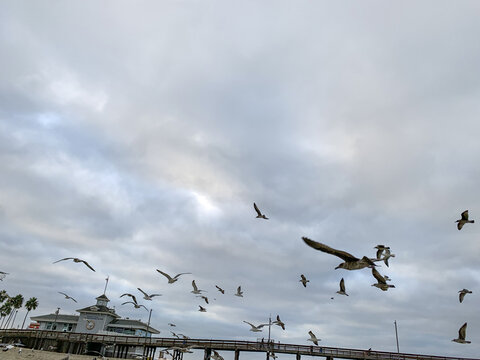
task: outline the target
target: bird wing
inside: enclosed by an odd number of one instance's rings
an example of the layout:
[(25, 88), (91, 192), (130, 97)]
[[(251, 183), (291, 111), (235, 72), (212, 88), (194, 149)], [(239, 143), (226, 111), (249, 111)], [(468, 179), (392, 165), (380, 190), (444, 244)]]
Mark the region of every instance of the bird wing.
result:
[(461, 304), (462, 303), (465, 296), (465, 292), (460, 292), (459, 296), (459, 300)]
[(184, 272), (186, 273), (180, 273), (174, 276), (174, 279), (176, 279), (180, 276), (184, 274), (192, 274), (188, 272)]
[(466, 211), (462, 212), (461, 216), (462, 220), (468, 221), (469, 217), (468, 210), (464, 210)]
[(145, 308), (148, 312), (148, 309), (143, 305), (139, 305), (139, 306)]
[(126, 304), (131, 303), (135, 305), (137, 305), (131, 301), (128, 301), (121, 304), (122, 305)]
[(166, 277), (169, 281), (173, 280), (171, 276), (168, 274), (157, 269), (155, 270), (160, 273)]
[(253, 328), (258, 328), (256, 326), (251, 323), (247, 322), (248, 321), (243, 321), (243, 322), (248, 324)]
[(382, 254), (384, 250), (383, 248), (379, 248), (376, 253), (376, 258), (380, 260)]
[(198, 289), (195, 283), (195, 280), (192, 280), (192, 284), (194, 291), (198, 291)]
[(141, 289), (139, 288), (137, 288), (142, 294), (148, 297), (148, 294)]
[(62, 292), (57, 292), (63, 295), (68, 298), (69, 296), (66, 294)]
[(467, 323), (465, 323), (459, 330), (459, 339), (465, 340), (466, 334)]
[(344, 292), (345, 292), (345, 288), (344, 279), (343, 277), (340, 282), (340, 290)]
[(95, 272), (94, 268), (88, 264), (85, 260), (81, 260), (81, 262), (82, 262), (89, 268), (93, 271)]
[(372, 274), (378, 282), (378, 283), (382, 284), (386, 284), (386, 281), (384, 277), (374, 268), (372, 268)]
[(57, 263), (61, 261), (72, 259), (74, 259), (72, 257), (69, 257), (65, 258), (58, 260), (52, 263)]
[(254, 208), (258, 215), (261, 216), (262, 214), (257, 206), (255, 202), (254, 203)]
[(461, 230), (465, 222), (463, 221), (459, 221), (457, 224), (458, 231), (459, 230)]
[(224, 291), (224, 290), (218, 286), (216, 284), (215, 286), (223, 295)]
[(241, 287), (240, 285), (237, 289), (237, 294), (240, 294), (241, 292)]
[(317, 242), (306, 237), (302, 237), (302, 238), (307, 245), (317, 250), (331, 254), (336, 256), (339, 257), (345, 261), (355, 261), (360, 260), (347, 252), (335, 249), (332, 248), (324, 244)]

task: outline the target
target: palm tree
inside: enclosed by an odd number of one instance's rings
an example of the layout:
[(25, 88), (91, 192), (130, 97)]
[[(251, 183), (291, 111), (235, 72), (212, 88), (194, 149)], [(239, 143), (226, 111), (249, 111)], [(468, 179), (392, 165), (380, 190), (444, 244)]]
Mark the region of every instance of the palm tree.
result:
[(10, 298), (6, 300), (0, 308), (0, 315), (2, 319), (2, 321), (0, 325), (3, 329), (3, 324), (6, 316), (11, 314), (13, 308)]
[(12, 326), (15, 320), (16, 314), (21, 307), (22, 307), (23, 303), (24, 300), (23, 295), (19, 294), (9, 299), (11, 300), (12, 307), (15, 311), (16, 312), (11, 312), (6, 324), (5, 327), (7, 327), (12, 317), (12, 315), (14, 315), (11, 327)]
[(32, 297), (26, 302), (24, 307), (27, 309), (27, 312), (25, 316), (24, 320), (22, 324), (22, 329), (24, 328), (24, 324), (27, 316), (28, 314), (31, 310), (35, 310), (38, 306), (38, 301), (36, 297)]

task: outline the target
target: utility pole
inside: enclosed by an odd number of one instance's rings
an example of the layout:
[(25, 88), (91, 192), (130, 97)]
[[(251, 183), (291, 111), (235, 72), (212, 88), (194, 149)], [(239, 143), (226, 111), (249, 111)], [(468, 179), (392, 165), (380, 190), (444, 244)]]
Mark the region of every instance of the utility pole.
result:
[(395, 319), (394, 323), (395, 327), (396, 341), (397, 349), (397, 353), (399, 353), (399, 343), (398, 338), (397, 323)]
[(58, 307), (55, 313), (55, 317), (54, 324), (52, 328), (52, 330), (56, 330), (57, 326), (57, 318), (59, 313), (60, 307)]

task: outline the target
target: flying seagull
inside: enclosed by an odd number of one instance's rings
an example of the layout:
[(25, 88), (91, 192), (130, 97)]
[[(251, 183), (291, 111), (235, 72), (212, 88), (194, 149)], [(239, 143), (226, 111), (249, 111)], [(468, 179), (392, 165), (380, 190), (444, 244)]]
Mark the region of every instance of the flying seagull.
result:
[(200, 293), (206, 290), (202, 290), (198, 289), (197, 284), (196, 286), (195, 280), (192, 280), (192, 284), (193, 290), (192, 289), (191, 293), (196, 294), (202, 294)]
[(199, 306), (199, 310), (198, 311), (202, 312), (206, 312), (207, 311), (206, 308), (205, 308), (200, 305)]
[(257, 214), (256, 218), (260, 218), (268, 220), (270, 218), (268, 218), (263, 214), (261, 212), (255, 202), (254, 204), (254, 208), (257, 213)]
[(144, 305), (138, 304), (137, 303), (132, 301), (127, 301), (129, 302), (125, 302), (120, 305), (123, 305), (129, 303), (133, 304), (136, 309), (140, 308), (141, 307), (145, 308), (148, 312), (148, 310)]
[(168, 283), (170, 284), (176, 282), (181, 275), (186, 274), (192, 274), (190, 273), (181, 273), (174, 276), (173, 278), (168, 274), (157, 269), (156, 270), (156, 271), (163, 275), (168, 279)]
[(168, 323), (168, 325), (172, 327), (176, 327), (176, 325), (172, 323)]
[(57, 292), (65, 296), (65, 299), (70, 299), (74, 301), (74, 302), (78, 302), (72, 297), (71, 297), (68, 295), (62, 292)]
[(57, 263), (61, 261), (68, 260), (72, 260), (76, 263), (80, 263), (81, 262), (83, 263), (89, 268), (93, 271), (95, 272), (95, 271), (92, 266), (91, 266), (84, 260), (78, 258), (69, 257), (65, 258), (58, 260), (52, 263)]
[(249, 324), (251, 327), (250, 331), (255, 332), (260, 332), (262, 331), (261, 328), (266, 325), (269, 325), (267, 324), (261, 324), (257, 326), (253, 325), (253, 324), (246, 321), (242, 321), (245, 323)]
[(461, 219), (454, 221), (458, 223), (457, 226), (458, 230), (461, 230), (464, 224), (467, 223), (474, 223), (474, 220), (469, 220), (469, 217), (468, 210), (465, 210), (465, 211), (461, 213)]
[(460, 303), (462, 303), (464, 298), (467, 293), (471, 293), (473, 292), (467, 289), (463, 289), (459, 291), (459, 299)]
[(308, 341), (312, 341), (315, 345), (318, 345), (318, 341), (321, 339), (317, 339), (317, 338), (313, 332), (311, 331), (308, 332), (308, 333), (310, 336), (310, 338), (306, 340)]
[(307, 282), (310, 282), (310, 280), (307, 280), (305, 276), (303, 275), (305, 274), (301, 274), (301, 279), (298, 281), (302, 283), (305, 288), (307, 286)]
[(160, 294), (153, 294), (149, 295), (140, 288), (136, 288), (144, 295), (142, 299), (149, 300), (151, 301), (153, 297), (158, 296), (163, 296)]
[(239, 297), (243, 297), (243, 290), (242, 292), (241, 287), (240, 285), (237, 289), (237, 293), (234, 294), (234, 295)]
[(337, 291), (338, 294), (343, 295), (350, 296), (345, 292), (345, 288), (344, 279), (343, 277), (340, 281), (339, 285), (340, 289), (341, 290)]
[(462, 325), (462, 326), (459, 330), (459, 334), (457, 339), (454, 339), (451, 341), (463, 344), (467, 344), (472, 342), (470, 341), (465, 340), (466, 334), (467, 323), (466, 323)]
[(307, 245), (317, 250), (339, 257), (345, 261), (345, 262), (338, 265), (335, 269), (342, 268), (348, 270), (354, 270), (361, 269), (367, 267), (371, 267), (376, 266), (372, 260), (365, 256), (361, 259), (358, 258), (344, 251), (334, 249), (324, 244), (317, 242), (306, 237), (301, 237)]
[(390, 288), (395, 288), (395, 286), (393, 285), (387, 284), (387, 280), (374, 268), (372, 268), (372, 274), (375, 278), (377, 281), (377, 283), (371, 285), (383, 290), (381, 291), (386, 291)]
[(284, 331), (285, 329), (285, 325), (280, 319), (279, 315), (277, 315), (277, 320), (274, 322), (272, 323), (277, 325), (280, 326)]
[(224, 359), (216, 350), (212, 349), (213, 353), (213, 355), (211, 356), (213, 360), (224, 360)]
[(386, 266), (389, 267), (388, 260), (391, 257), (396, 257), (394, 256), (396, 255), (391, 253), (389, 248), (385, 249), (383, 258), (380, 260), (383, 260)]
[(201, 295), (197, 295), (197, 297), (201, 297), (206, 303), (207, 304), (209, 304), (208, 297)]
[(125, 293), (120, 296), (121, 297), (127, 296), (131, 297), (133, 302), (136, 303), (137, 303), (136, 297), (133, 295), (129, 293)]
[(225, 290), (216, 285), (215, 286), (218, 290), (220, 292), (223, 294), (225, 293)]
[(378, 246), (373, 247), (377, 249), (376, 258), (379, 260), (381, 260), (381, 256), (384, 251), (384, 250), (389, 249), (391, 248), (384, 246), (386, 245), (376, 245)]

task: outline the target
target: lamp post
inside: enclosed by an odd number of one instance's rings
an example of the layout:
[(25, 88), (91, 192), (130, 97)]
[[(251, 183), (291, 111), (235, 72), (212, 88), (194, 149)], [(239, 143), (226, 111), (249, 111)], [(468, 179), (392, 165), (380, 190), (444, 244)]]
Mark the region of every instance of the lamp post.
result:
[(57, 326), (57, 318), (59, 313), (60, 307), (57, 307), (57, 309), (55, 313), (55, 317), (54, 324), (52, 328), (52, 330), (56, 330)]
[(394, 323), (395, 327), (396, 341), (397, 349), (397, 353), (399, 353), (399, 343), (398, 338), (397, 323), (395, 319)]

